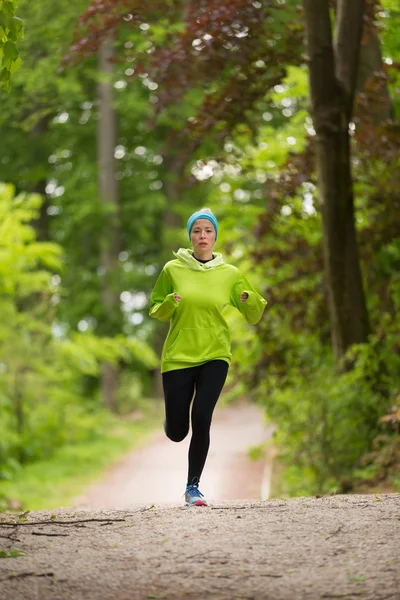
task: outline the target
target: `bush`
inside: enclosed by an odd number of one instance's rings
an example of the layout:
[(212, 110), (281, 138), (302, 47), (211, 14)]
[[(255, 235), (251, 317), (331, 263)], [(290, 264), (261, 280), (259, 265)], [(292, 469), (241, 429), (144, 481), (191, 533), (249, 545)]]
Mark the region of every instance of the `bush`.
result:
[[(260, 385), (257, 394), (258, 399), (265, 408), (268, 418), (276, 427), (275, 440), (280, 459), (285, 463), (285, 491), (290, 494), (345, 492), (354, 489), (360, 480), (360, 472), (367, 467), (365, 456), (378, 461), (379, 451), (375, 447), (375, 454), (370, 453), (373, 447), (385, 440), (385, 453), (391, 447), (388, 438), (379, 437), (383, 430), (382, 418), (390, 407), (392, 395), (399, 383), (397, 359), (378, 352), (376, 339), (369, 344), (353, 348), (351, 356), (354, 366), (353, 370), (340, 376), (336, 375), (333, 363), (326, 357), (322, 357), (319, 365), (307, 376), (293, 373), (284, 386), (270, 388), (267, 380)], [(372, 476), (369, 470), (365, 478)]]

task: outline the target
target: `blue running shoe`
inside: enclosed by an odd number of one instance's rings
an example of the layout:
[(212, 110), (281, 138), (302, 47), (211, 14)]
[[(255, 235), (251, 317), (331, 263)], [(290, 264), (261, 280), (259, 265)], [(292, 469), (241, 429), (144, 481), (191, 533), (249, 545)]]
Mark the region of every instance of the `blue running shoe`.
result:
[(191, 484), (186, 487), (185, 496), (185, 506), (209, 506), (203, 494), (199, 491), (197, 482), (196, 484)]

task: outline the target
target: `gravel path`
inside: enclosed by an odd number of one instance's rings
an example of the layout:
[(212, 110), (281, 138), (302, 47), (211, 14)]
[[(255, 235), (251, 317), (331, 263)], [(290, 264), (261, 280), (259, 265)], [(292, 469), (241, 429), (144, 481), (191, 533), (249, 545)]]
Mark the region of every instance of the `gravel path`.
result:
[(27, 523), (13, 526), (0, 523), (1, 544), (4, 549), (18, 548), (25, 556), (0, 560), (0, 599), (5, 600), (126, 600), (164, 599), (187, 600), (200, 598), (218, 600), (317, 600), (331, 598), (383, 600), (400, 598), (400, 494), (348, 496), (228, 503), (206, 508), (162, 507), (141, 507), (134, 511), (96, 510), (88, 512), (63, 509), (54, 513), (38, 512), (31, 514)]

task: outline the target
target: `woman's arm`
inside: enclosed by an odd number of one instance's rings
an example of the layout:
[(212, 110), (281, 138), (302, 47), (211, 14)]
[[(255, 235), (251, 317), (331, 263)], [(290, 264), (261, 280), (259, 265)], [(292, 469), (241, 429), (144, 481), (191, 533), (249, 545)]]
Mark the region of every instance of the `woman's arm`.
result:
[(174, 292), (170, 278), (165, 269), (163, 269), (159, 276), (151, 296), (149, 315), (161, 321), (169, 321), (172, 317), (176, 308), (179, 304), (179, 303), (174, 296)]
[(239, 310), (248, 323), (255, 324), (260, 320), (264, 311), (267, 302), (251, 285), (240, 271), (239, 272), (232, 288), (230, 302), (233, 306)]

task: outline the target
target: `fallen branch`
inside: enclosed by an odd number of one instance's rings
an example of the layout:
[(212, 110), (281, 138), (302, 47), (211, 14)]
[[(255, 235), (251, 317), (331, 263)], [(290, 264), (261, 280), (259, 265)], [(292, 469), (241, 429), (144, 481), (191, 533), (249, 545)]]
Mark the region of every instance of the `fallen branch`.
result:
[(32, 576), (39, 577), (45, 577), (49, 576), (50, 577), (54, 576), (54, 573), (52, 572), (39, 573), (33, 572), (24, 572), (20, 573), (12, 573), (5, 577), (0, 579), (0, 581), (5, 581), (11, 579), (26, 577)]
[[(10, 527), (19, 526), (41, 525), (48, 524), (65, 525), (90, 522), (101, 522), (106, 524), (116, 522), (122, 522), (126, 521), (126, 517), (122, 518), (97, 518), (81, 519), (66, 521), (68, 520), (61, 521), (54, 519), (41, 521), (21, 522), (0, 522), (0, 526)], [(150, 505), (152, 506), (142, 508), (125, 516), (130, 516), (134, 514), (148, 511), (154, 508), (154, 505)]]
[(156, 507), (155, 506), (153, 503), (152, 505), (139, 509), (125, 516), (131, 516), (129, 515), (134, 514), (148, 511)]
[(54, 533), (36, 532), (34, 531), (30, 533), (33, 535), (39, 536), (58, 537), (68, 537), (69, 535), (70, 534), (58, 533)]
[(327, 540), (333, 537), (339, 533), (340, 532), (341, 532), (344, 526), (343, 524), (342, 524), (331, 534), (324, 539)]
[(361, 596), (362, 594), (358, 592), (349, 592), (351, 593), (338, 594), (330, 593), (326, 593), (322, 595), (322, 598), (342, 598), (354, 596)]
[(4, 535), (0, 534), (0, 538), (9, 539), (7, 540), (16, 541), (21, 541), (18, 538), (12, 537), (15, 533), (16, 532), (11, 532), (10, 535)]
[(187, 568), (186, 570), (172, 571), (159, 572), (158, 575), (172, 575), (183, 574), (187, 574), (188, 572)]
[(252, 507), (244, 506), (210, 506), (211, 510), (244, 510)]
[(48, 520), (42, 521), (20, 522), (1, 522), (0, 526), (12, 527), (19, 526), (29, 526), (49, 524), (58, 525), (65, 525), (90, 522), (122, 522), (127, 520), (124, 518), (120, 518), (114, 519), (110, 518), (106, 519), (96, 518), (91, 518), (89, 519), (80, 519), (68, 521)]

